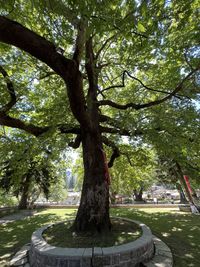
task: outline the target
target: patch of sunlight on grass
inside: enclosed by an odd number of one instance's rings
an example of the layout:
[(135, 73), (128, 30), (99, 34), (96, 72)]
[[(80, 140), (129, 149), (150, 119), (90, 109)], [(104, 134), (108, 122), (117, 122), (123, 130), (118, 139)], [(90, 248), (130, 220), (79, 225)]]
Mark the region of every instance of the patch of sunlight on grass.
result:
[(39, 212), (38, 215), (45, 214), (50, 214), (48, 213), (54, 214), (61, 217), (62, 218), (66, 218), (66, 219), (70, 217), (75, 217), (77, 210), (78, 209), (46, 209), (46, 210)]
[(2, 260), (6, 258), (10, 257), (11, 253), (6, 253), (8, 254), (4, 254), (4, 255), (0, 257)]
[(192, 254), (185, 254), (186, 257), (190, 258), (194, 258)]
[(17, 244), (18, 243), (13, 241), (11, 242), (6, 243), (8, 244), (4, 244), (4, 247), (9, 248), (13, 247), (16, 243)]
[(147, 213), (154, 213), (159, 212), (161, 213), (166, 212), (175, 213), (180, 212), (179, 209), (180, 208), (160, 208), (154, 207), (156, 208), (137, 208), (137, 210), (146, 212)]
[(194, 236), (190, 235), (187, 236), (190, 238), (194, 238)]
[(164, 237), (168, 237), (172, 234), (168, 233), (162, 233), (160, 234)]
[(183, 229), (175, 227), (174, 228), (173, 226), (172, 231), (183, 231)]
[[(185, 212), (181, 212), (176, 208), (142, 208), (138, 209), (134, 208), (126, 208), (111, 208), (110, 212), (112, 216), (125, 217), (130, 219), (137, 220), (149, 226), (153, 233), (160, 238), (171, 248), (174, 259), (174, 267), (200, 267), (200, 217)], [(11, 222), (6, 225), (0, 225), (0, 259), (2, 258), (8, 262), (10, 255), (18, 251), (24, 244), (29, 243), (33, 232), (44, 225), (54, 222), (56, 222), (74, 218), (78, 209), (44, 209), (38, 211), (36, 215), (22, 220), (21, 221)], [(10, 265), (4, 263), (0, 260), (0, 267), (5, 267)], [(172, 229), (183, 229), (181, 231)]]
[(195, 226), (194, 226), (190, 228), (190, 232), (191, 231), (199, 230), (199, 227)]

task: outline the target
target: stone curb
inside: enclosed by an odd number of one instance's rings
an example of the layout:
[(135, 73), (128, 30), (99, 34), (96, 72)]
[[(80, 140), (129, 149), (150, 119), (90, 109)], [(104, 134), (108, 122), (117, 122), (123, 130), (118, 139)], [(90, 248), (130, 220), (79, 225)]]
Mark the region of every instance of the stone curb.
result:
[(154, 252), (154, 248), (151, 230), (146, 225), (142, 223), (137, 221), (119, 217), (114, 217), (114, 218), (138, 224), (142, 229), (142, 236), (135, 240), (135, 241), (124, 244), (117, 246), (108, 247), (90, 248), (63, 248), (52, 246), (47, 243), (42, 236), (43, 231), (53, 225), (48, 225), (41, 228), (37, 230), (32, 234), (31, 243), (31, 247), (29, 255), (30, 259), (31, 266), (38, 267), (44, 266), (52, 267), (56, 266), (81, 267), (87, 267), (91, 266), (96, 267), (111, 267), (124, 266), (122, 267), (131, 266), (136, 266), (143, 261), (147, 261), (152, 258)]
[[(153, 240), (155, 248), (155, 253), (153, 257), (150, 261), (141, 263), (146, 267), (173, 267), (173, 257), (170, 248), (161, 240), (155, 236), (153, 236)], [(30, 244), (26, 244), (28, 245), (23, 246), (20, 251), (17, 252), (11, 261), (10, 264), (11, 267), (30, 267), (29, 259), (28, 255), (30, 248)], [(124, 265), (120, 265), (118, 262), (119, 257), (115, 257), (114, 259), (113, 257), (113, 266), (120, 267), (118, 266), (127, 266), (126, 264)], [(96, 256), (101, 256), (102, 252), (100, 248), (94, 248), (94, 252)], [(92, 255), (92, 252), (90, 251), (86, 248), (83, 255), (88, 256), (88, 260)], [(82, 266), (86, 266), (86, 267), (90, 266), (91, 261), (87, 261), (87, 257)], [(102, 264), (101, 258), (98, 258), (99, 261), (98, 264), (99, 267), (105, 266), (103, 262)], [(96, 266), (98, 265), (93, 265)]]
[(29, 256), (28, 256), (30, 249), (31, 244), (29, 243), (25, 245), (14, 255), (14, 256), (10, 262), (10, 266), (15, 267), (30, 267), (29, 260)]
[(149, 262), (145, 263), (143, 261), (143, 265), (146, 267), (173, 267), (173, 257), (172, 253), (170, 249), (162, 240), (157, 237), (153, 235), (153, 240), (155, 248), (155, 252), (153, 257)]

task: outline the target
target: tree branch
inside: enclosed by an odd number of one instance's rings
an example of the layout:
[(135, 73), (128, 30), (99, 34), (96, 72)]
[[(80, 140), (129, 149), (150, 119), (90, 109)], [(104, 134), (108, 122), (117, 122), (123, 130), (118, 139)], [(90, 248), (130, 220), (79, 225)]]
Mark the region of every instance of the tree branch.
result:
[(113, 35), (104, 42), (102, 46), (97, 52), (95, 56), (95, 60), (97, 60), (103, 50), (106, 46), (112, 39), (116, 37), (117, 34), (115, 34)]
[(66, 134), (72, 133), (73, 134), (77, 134), (77, 135), (81, 134), (81, 130), (79, 126), (75, 126), (61, 125), (57, 125), (57, 127), (61, 133)]
[(113, 151), (113, 152), (110, 159), (108, 163), (108, 167), (111, 168), (113, 166), (115, 159), (119, 157), (120, 156), (120, 152), (118, 148), (115, 143), (111, 141), (104, 136), (102, 136), (102, 140), (105, 145), (111, 147)]
[[(10, 116), (5, 113), (0, 111), (0, 125), (23, 130), (37, 137), (44, 133), (53, 128), (52, 126), (41, 127), (33, 125), (34, 124), (28, 124), (19, 119), (10, 117)], [(74, 127), (66, 125), (57, 125), (56, 127), (61, 133), (68, 134), (70, 133), (75, 134), (80, 134), (80, 128), (77, 126)]]
[(127, 159), (131, 167), (135, 167), (134, 166), (128, 153), (121, 152), (122, 155), (126, 156)]
[(40, 80), (44, 79), (51, 76), (57, 74), (53, 71), (51, 71), (45, 74), (40, 76), (39, 79)]
[(85, 40), (85, 36), (86, 32), (85, 29), (85, 25), (84, 21), (80, 20), (77, 26), (78, 30), (78, 32), (76, 40), (75, 49), (73, 57), (73, 58), (76, 62), (78, 66), (79, 65), (81, 60), (82, 55), (84, 50)]
[(164, 98), (149, 102), (144, 104), (140, 104), (130, 103), (122, 105), (123, 104), (118, 104), (109, 100), (103, 100), (98, 102), (99, 106), (106, 105), (108, 105), (115, 108), (125, 110), (129, 108), (133, 108), (133, 109), (137, 110), (154, 106), (158, 105), (170, 99), (178, 93), (183, 87), (184, 82), (188, 80), (194, 73), (200, 69), (200, 65), (199, 67), (193, 70), (177, 85), (174, 90), (165, 97)]
[[(168, 94), (169, 96), (170, 92), (169, 91), (165, 91), (151, 88), (145, 85), (139, 78), (132, 76), (129, 72), (125, 70), (122, 75), (122, 84), (118, 85), (116, 85), (110, 86), (106, 88), (101, 91), (103, 94), (103, 92), (113, 88), (120, 88), (125, 87), (125, 76), (126, 74), (131, 78), (134, 80), (138, 81), (144, 88), (150, 91), (159, 92), (159, 93)], [(176, 95), (174, 96), (180, 99), (181, 95)]]
[[(58, 52), (54, 44), (30, 30), (18, 23), (7, 18), (3, 16), (0, 16), (0, 41), (17, 47), (28, 53), (47, 64), (49, 66), (57, 73), (62, 77), (66, 77), (66, 75), (69, 75), (74, 64), (72, 60), (66, 58)], [(63, 69), (63, 64), (65, 67), (65, 72)]]
[(137, 110), (139, 106), (138, 104), (130, 103), (126, 104), (122, 105), (124, 104), (119, 104), (114, 102), (110, 100), (100, 100), (102, 101), (98, 101), (98, 105), (101, 106), (107, 105), (118, 109), (125, 110), (129, 108), (132, 108)]
[(187, 64), (190, 68), (192, 70), (194, 70), (193, 66), (191, 65), (187, 56), (187, 53), (184, 53), (184, 57)]
[(65, 58), (62, 54), (58, 52), (54, 44), (18, 23), (0, 15), (0, 41), (17, 47), (28, 53), (47, 64), (51, 68), (61, 77), (63, 78), (66, 84), (71, 109), (73, 114), (80, 124), (84, 125), (84, 127), (89, 127), (88, 118), (85, 108), (86, 105), (84, 95), (82, 81), (82, 76), (78, 69), (77, 63), (73, 60)]
[(122, 84), (118, 85), (113, 85), (106, 88), (101, 91), (103, 94), (103, 92), (113, 88), (120, 88), (125, 87), (125, 81), (124, 83), (125, 77), (125, 73), (126, 75), (127, 71), (124, 71), (122, 75)]
[(92, 44), (92, 37), (90, 37), (86, 42), (86, 62), (85, 66), (87, 73), (89, 85), (88, 94), (87, 98), (88, 97), (90, 96), (92, 100), (94, 100), (96, 99), (97, 89), (97, 84), (95, 71), (95, 67), (94, 56)]
[(100, 129), (102, 133), (117, 134), (119, 134), (123, 136), (129, 136), (131, 135), (129, 131), (125, 129), (109, 128), (111, 127), (100, 126)]
[(1, 66), (0, 67), (0, 71), (5, 79), (7, 86), (7, 90), (10, 96), (10, 100), (5, 106), (0, 109), (0, 112), (5, 112), (5, 113), (9, 111), (16, 103), (16, 96), (13, 84), (8, 75), (5, 69)]
[(0, 125), (15, 128), (20, 129), (25, 131), (31, 134), (32, 134), (37, 137), (42, 134), (48, 131), (50, 127), (39, 127), (31, 124), (27, 124), (22, 121), (19, 119), (13, 118), (8, 115), (4, 112), (0, 112)]
[(82, 135), (78, 134), (75, 139), (74, 141), (68, 143), (69, 146), (75, 149), (79, 148), (80, 145), (82, 140), (81, 137), (81, 136)]

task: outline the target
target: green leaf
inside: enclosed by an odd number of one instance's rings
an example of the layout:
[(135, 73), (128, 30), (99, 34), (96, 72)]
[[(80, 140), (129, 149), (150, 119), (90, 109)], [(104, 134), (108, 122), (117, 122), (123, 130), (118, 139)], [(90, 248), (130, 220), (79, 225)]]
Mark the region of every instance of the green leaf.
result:
[(137, 26), (138, 30), (138, 31), (143, 32), (147, 31), (146, 30), (146, 29), (142, 23), (140, 22), (139, 21)]

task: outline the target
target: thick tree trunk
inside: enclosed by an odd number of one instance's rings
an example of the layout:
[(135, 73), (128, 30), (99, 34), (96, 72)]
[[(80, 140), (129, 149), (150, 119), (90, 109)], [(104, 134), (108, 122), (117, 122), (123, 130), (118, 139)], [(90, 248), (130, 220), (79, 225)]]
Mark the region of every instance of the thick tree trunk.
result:
[(134, 190), (134, 195), (135, 199), (134, 200), (139, 202), (143, 202), (144, 201), (142, 197), (143, 195), (143, 188), (141, 187), (139, 191), (139, 192), (136, 190)]
[[(102, 139), (100, 130), (99, 117), (99, 111), (97, 102), (98, 75), (95, 66), (95, 61), (92, 43), (92, 37), (86, 41), (86, 62), (85, 67), (87, 72), (89, 87), (87, 97), (87, 119), (86, 124), (82, 123), (81, 126), (81, 136), (83, 153), (84, 173), (84, 180), (82, 190), (81, 202), (78, 210), (74, 225), (76, 231), (96, 231), (100, 232), (109, 230), (111, 228), (111, 224), (109, 216), (109, 191), (108, 170), (103, 149)], [(87, 128), (84, 126), (87, 125)]]
[(21, 196), (20, 201), (18, 207), (18, 209), (27, 209), (28, 207), (28, 194), (30, 183), (30, 179), (29, 175), (27, 175), (24, 180), (22, 184), (21, 192)]
[(109, 215), (109, 184), (107, 180), (106, 169), (103, 152), (101, 138), (100, 134), (92, 134), (86, 131), (83, 131), (82, 136), (83, 157), (84, 167), (84, 181), (83, 183), (81, 200), (77, 215), (75, 221), (74, 225), (76, 231), (85, 231), (89, 230), (91, 231), (96, 230), (100, 232), (106, 230), (110, 229), (111, 225)]

